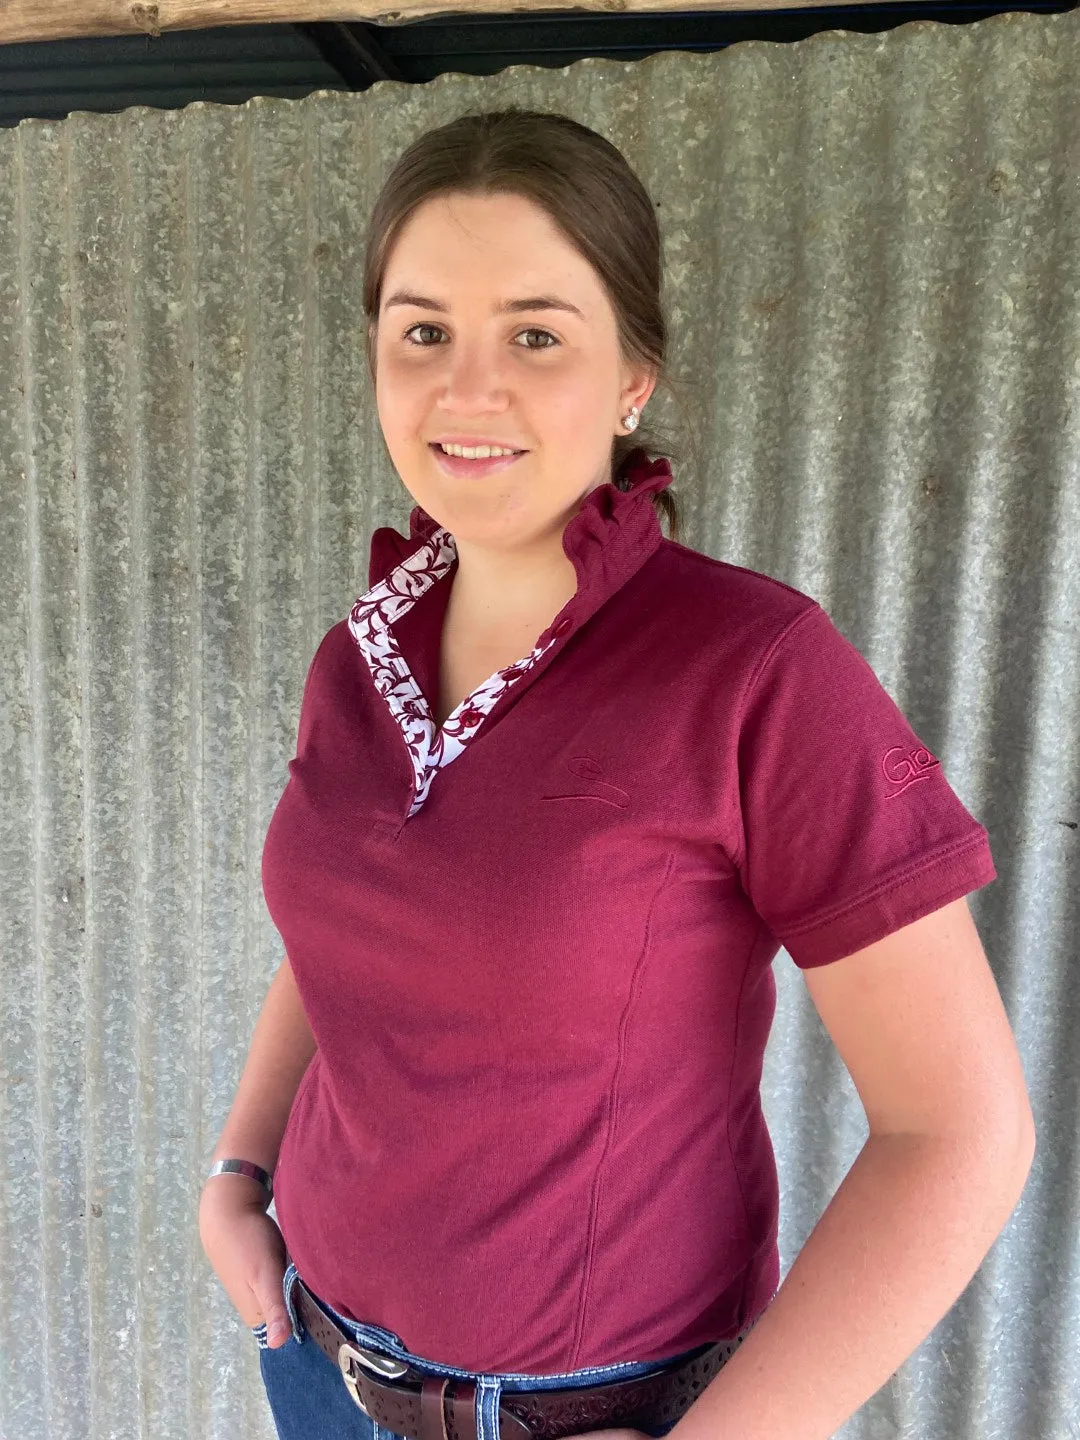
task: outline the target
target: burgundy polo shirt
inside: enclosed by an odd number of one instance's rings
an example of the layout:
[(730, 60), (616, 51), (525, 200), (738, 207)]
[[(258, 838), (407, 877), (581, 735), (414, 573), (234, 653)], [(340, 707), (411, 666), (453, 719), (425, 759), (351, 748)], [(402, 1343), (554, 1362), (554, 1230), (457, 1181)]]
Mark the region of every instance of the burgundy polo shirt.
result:
[(779, 1284), (777, 1170), (759, 1099), (762, 1060), (776, 1002), (772, 963), (781, 945), (800, 968), (829, 964), (997, 878), (987, 837), (869, 666), (812, 598), (764, 574), (713, 559), (664, 538), (649, 496), (672, 480), (667, 464), (638, 453), (627, 492), (607, 483), (590, 492), (563, 532), (579, 587), (528, 656), (483, 684), (437, 732), (430, 714), (444, 611), (457, 561), (452, 538), (416, 506), (407, 539), (388, 527), (373, 533), (368, 593), (321, 640), (305, 681), (295, 759), (266, 835), (262, 873), (267, 906), (283, 940), (318, 1047), (292, 1105), (274, 1178), (278, 1223), (302, 1278), (340, 1313), (387, 1328), (419, 1356), (478, 1372), (548, 1373), (666, 1356), (737, 1333), (764, 1310)]

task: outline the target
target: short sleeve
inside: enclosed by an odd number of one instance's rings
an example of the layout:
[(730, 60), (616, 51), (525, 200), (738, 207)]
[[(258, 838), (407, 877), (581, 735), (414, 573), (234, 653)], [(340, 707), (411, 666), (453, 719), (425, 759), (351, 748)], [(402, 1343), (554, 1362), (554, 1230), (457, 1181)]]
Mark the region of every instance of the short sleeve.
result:
[(743, 888), (754, 908), (799, 968), (821, 966), (848, 955), (997, 878), (986, 829), (970, 814), (948, 782), (939, 761), (922, 742), (859, 651), (845, 638), (816, 602), (786, 627), (762, 658), (749, 681), (739, 723), (738, 756), (742, 851), (738, 867)]

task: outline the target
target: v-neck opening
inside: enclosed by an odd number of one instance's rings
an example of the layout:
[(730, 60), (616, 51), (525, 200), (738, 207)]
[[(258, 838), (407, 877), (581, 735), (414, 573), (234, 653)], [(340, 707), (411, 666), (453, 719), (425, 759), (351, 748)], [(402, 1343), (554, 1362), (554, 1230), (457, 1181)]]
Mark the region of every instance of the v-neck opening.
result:
[[(535, 667), (563, 632), (560, 626), (547, 626), (530, 652), (508, 666), (493, 672), (460, 701), (441, 726), (436, 724), (431, 700), (439, 694), (442, 631), (449, 594), (441, 596), (441, 607), (434, 617), (417, 609), (417, 604), (437, 582), (446, 578), (457, 556), (453, 536), (440, 527), (415, 551), (355, 603), (349, 619), (350, 628), (368, 664), (375, 686), (385, 699), (405, 743), (412, 767), (413, 793), (407, 819), (423, 806), (436, 773), (460, 754), (508, 689)], [(421, 637), (433, 626), (439, 637), (436, 644), (418, 644), (412, 651), (428, 669), (419, 678), (414, 674), (393, 627), (413, 614)]]
[[(440, 725), (437, 721), (434, 702), (441, 698), (441, 668), (447, 613), (456, 565), (452, 564), (436, 581), (415, 598), (414, 602), (390, 625), (388, 638), (393, 644), (402, 673), (408, 670), (417, 693), (413, 701), (425, 712), (431, 726), (434, 742), (478, 693), (496, 681), (503, 671), (497, 668), (484, 677), (454, 708)], [(549, 626), (539, 632), (533, 646), (503, 670), (509, 670), (524, 666)], [(406, 655), (412, 655), (412, 664)]]

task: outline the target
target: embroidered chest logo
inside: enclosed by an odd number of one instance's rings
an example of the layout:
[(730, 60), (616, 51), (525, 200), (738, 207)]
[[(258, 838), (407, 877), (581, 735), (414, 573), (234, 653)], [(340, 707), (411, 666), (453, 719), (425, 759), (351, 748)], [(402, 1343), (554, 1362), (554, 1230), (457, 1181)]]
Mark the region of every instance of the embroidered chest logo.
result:
[(890, 787), (885, 796), (886, 799), (895, 798), (915, 783), (926, 778), (940, 763), (926, 747), (921, 746), (909, 751), (897, 745), (886, 751), (882, 760), (882, 771)]
[(558, 800), (598, 800), (622, 809), (630, 805), (630, 796), (625, 790), (604, 780), (600, 763), (589, 757), (574, 757), (566, 762), (566, 769), (581, 782), (577, 787), (558, 794), (543, 795), (541, 799), (545, 801)]

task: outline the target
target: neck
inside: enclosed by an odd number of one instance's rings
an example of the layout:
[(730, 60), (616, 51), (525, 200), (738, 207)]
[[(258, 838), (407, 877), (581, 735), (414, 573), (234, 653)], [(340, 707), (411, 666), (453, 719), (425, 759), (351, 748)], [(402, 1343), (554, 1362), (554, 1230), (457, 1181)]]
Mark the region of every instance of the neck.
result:
[(456, 540), (458, 560), (447, 608), (455, 620), (478, 639), (528, 629), (543, 630), (577, 591), (578, 582), (575, 568), (562, 549), (560, 536), (551, 544), (506, 552)]

